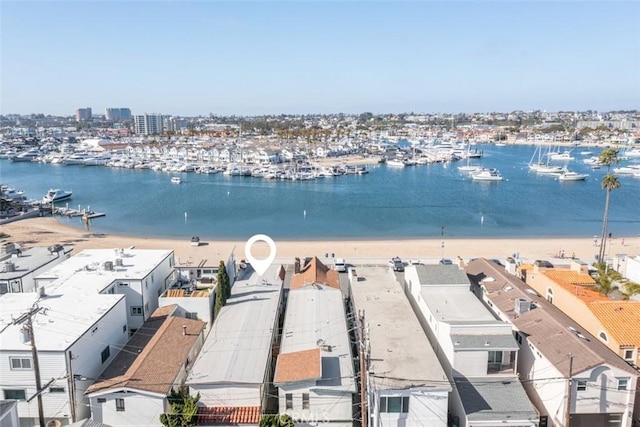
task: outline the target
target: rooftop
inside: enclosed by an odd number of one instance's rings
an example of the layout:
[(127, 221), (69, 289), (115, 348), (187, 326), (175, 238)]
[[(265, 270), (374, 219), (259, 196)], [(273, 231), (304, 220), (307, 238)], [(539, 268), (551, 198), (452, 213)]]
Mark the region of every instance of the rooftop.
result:
[(595, 280), (588, 274), (576, 272), (576, 271), (568, 269), (561, 269), (556, 268), (552, 269), (547, 269), (541, 272), (551, 279), (559, 283), (563, 283), (575, 285), (588, 285), (592, 286), (596, 284)]
[(360, 267), (357, 272), (366, 279), (351, 284), (355, 310), (364, 310), (366, 314), (365, 320), (369, 327), (370, 341), (371, 377), (377, 389), (389, 389), (438, 385), (450, 389), (447, 378), (414, 312), (399, 283), (391, 279), (387, 269), (380, 267)]
[(201, 425), (205, 426), (222, 424), (223, 425), (240, 425), (245, 424), (256, 425), (260, 422), (261, 410), (260, 406), (254, 406), (232, 407), (222, 406), (220, 407), (200, 407), (198, 408), (196, 425)]
[(608, 333), (612, 335), (617, 342), (622, 346), (629, 346), (640, 347), (640, 302), (634, 301), (619, 301), (608, 299), (605, 301), (600, 301), (589, 304), (589, 308), (604, 327)]
[[(470, 263), (465, 269), (473, 282), (480, 284), (486, 289), (486, 296), (491, 302), (514, 326), (518, 330), (526, 334), (528, 340), (565, 377), (569, 376), (570, 352), (573, 356), (572, 374), (575, 375), (599, 365), (606, 364), (636, 375), (636, 371), (602, 343), (556, 307), (538, 294), (518, 278), (507, 273), (503, 269), (484, 259), (477, 259)], [(521, 314), (515, 313), (515, 302), (516, 298), (533, 302), (534, 308)]]
[(518, 421), (526, 421), (537, 425), (538, 415), (517, 378), (510, 379), (486, 377), (474, 378), (456, 377), (454, 381), (459, 392), (465, 412), (469, 421), (483, 422), (498, 421), (514, 424)]
[(8, 256), (3, 255), (0, 259), (0, 265), (4, 266), (8, 262), (12, 263), (14, 267), (13, 271), (6, 271), (6, 268), (0, 269), (0, 280), (9, 280), (25, 276), (55, 260), (59, 257), (72, 251), (71, 247), (64, 247), (61, 252), (51, 252), (45, 247), (35, 247), (26, 250), (19, 256), (16, 255)]
[(321, 353), (320, 347), (312, 349), (279, 354), (277, 361), (276, 374), (274, 378), (274, 383), (284, 383), (311, 380), (317, 380), (322, 378)]
[(435, 265), (422, 265), (408, 266), (407, 269), (411, 268), (415, 268), (419, 278), (421, 285), (465, 285), (469, 286), (470, 284), (466, 274), (456, 265), (446, 265), (439, 264)]
[[(21, 332), (22, 324), (12, 324), (13, 320), (29, 312), (36, 302), (41, 310), (32, 317), (33, 329), (39, 351), (63, 351), (70, 347), (76, 340), (89, 331), (96, 322), (107, 312), (113, 309), (117, 304), (122, 303), (124, 308), (124, 295), (104, 295), (86, 291), (82, 292), (59, 294), (51, 294), (38, 300), (40, 293), (13, 293), (5, 294), (1, 297), (0, 312), (0, 340), (3, 350), (30, 351), (30, 342), (24, 343), (21, 339)], [(125, 311), (123, 307), (123, 316)]]
[(439, 321), (447, 323), (500, 323), (482, 303), (477, 298), (468, 288), (460, 287), (435, 287), (423, 286), (421, 290), (421, 295), (430, 310)]
[(168, 317), (161, 315), (152, 317), (140, 327), (129, 341), (94, 384), (89, 387), (87, 394), (125, 388), (143, 390), (166, 395), (170, 391), (177, 376), (186, 361), (188, 355), (205, 326), (204, 322), (178, 317)]
[(340, 290), (339, 273), (323, 264), (315, 255), (298, 274), (294, 274), (291, 279), (291, 289), (296, 289), (312, 283), (324, 284)]
[[(289, 292), (283, 335), (280, 348), (281, 354), (297, 352), (321, 348), (321, 367), (322, 379), (317, 381), (317, 385), (326, 388), (337, 388), (355, 392), (354, 371), (342, 293), (339, 289), (321, 285), (309, 285)], [(278, 363), (274, 377), (280, 378), (293, 376), (285, 372), (280, 372), (278, 368), (285, 369), (289, 366)], [(313, 364), (309, 363), (307, 367), (309, 372), (304, 373), (310, 375)]]
[(236, 280), (231, 290), (231, 295), (215, 320), (202, 349), (192, 368), (186, 383), (191, 386), (221, 383), (236, 383), (259, 384), (263, 382), (271, 355), (271, 346), (273, 331), (281, 296), (282, 280), (279, 276), (281, 265), (271, 265), (262, 277), (254, 272), (247, 278)]

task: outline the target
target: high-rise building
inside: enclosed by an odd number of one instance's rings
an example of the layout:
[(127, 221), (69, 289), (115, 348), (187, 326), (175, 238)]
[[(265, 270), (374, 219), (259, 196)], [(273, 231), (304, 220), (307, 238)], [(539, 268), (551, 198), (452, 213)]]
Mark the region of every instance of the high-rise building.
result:
[(159, 114), (146, 114), (141, 115), (134, 115), (134, 129), (136, 134), (150, 135), (154, 135), (161, 134), (163, 130), (163, 116)]
[(75, 114), (76, 120), (77, 122), (90, 120), (92, 117), (92, 112), (91, 108), (87, 107), (88, 108), (81, 108), (77, 109)]
[(130, 120), (132, 116), (130, 108), (106, 108), (105, 112), (105, 116), (106, 120), (111, 121), (119, 121)]

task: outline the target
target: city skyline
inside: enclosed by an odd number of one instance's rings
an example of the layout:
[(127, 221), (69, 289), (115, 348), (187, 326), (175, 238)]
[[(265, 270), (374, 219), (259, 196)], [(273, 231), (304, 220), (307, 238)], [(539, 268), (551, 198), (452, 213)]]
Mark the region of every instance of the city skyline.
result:
[(354, 2), (350, 3), (268, 2), (84, 2), (1, 2), (1, 113), (69, 115), (82, 106), (90, 106), (98, 115), (108, 107), (128, 106), (134, 114), (158, 112), (169, 115), (241, 115), (333, 113), (466, 112), (530, 110), (637, 110), (640, 97), (640, 37), (640, 5), (632, 2)]

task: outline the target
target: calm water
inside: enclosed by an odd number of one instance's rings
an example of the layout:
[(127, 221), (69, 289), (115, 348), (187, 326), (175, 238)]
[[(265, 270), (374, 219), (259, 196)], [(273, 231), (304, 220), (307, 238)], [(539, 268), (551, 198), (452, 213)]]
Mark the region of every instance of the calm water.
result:
[[(575, 160), (568, 165), (572, 170), (589, 172), (590, 176), (585, 182), (559, 182), (550, 176), (539, 176), (528, 171), (527, 165), (534, 152), (534, 146), (480, 147), (486, 156), (471, 163), (499, 169), (505, 180), (501, 182), (475, 182), (456, 169), (465, 161), (395, 169), (376, 165), (367, 176), (354, 175), (300, 182), (281, 181), (217, 175), (182, 174), (182, 185), (171, 184), (170, 179), (174, 174), (153, 171), (11, 162), (0, 159), (0, 182), (24, 190), (29, 198), (41, 198), (50, 187), (74, 190), (69, 205), (107, 213), (106, 217), (92, 220), (91, 231), (156, 237), (187, 237), (243, 239), (257, 233), (264, 233), (279, 239), (370, 238), (440, 237), (443, 225), (446, 237), (514, 236), (523, 237), (566, 236), (591, 236), (600, 234), (605, 195), (599, 184), (606, 169), (592, 170), (582, 164), (578, 149), (574, 150)], [(622, 187), (612, 193), (609, 230), (616, 236), (635, 236), (640, 234), (640, 179), (629, 176), (619, 176)], [(61, 222), (80, 228), (84, 227), (80, 218), (59, 218)]]

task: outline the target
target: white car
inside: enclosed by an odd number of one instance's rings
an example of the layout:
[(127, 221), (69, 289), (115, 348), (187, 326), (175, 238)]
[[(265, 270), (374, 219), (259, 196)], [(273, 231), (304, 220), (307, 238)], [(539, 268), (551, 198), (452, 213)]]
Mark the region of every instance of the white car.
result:
[(339, 272), (345, 272), (347, 271), (347, 267), (346, 262), (344, 259), (340, 258), (336, 258), (334, 262), (334, 270), (338, 271)]

